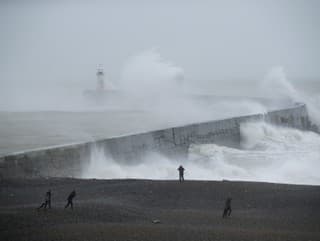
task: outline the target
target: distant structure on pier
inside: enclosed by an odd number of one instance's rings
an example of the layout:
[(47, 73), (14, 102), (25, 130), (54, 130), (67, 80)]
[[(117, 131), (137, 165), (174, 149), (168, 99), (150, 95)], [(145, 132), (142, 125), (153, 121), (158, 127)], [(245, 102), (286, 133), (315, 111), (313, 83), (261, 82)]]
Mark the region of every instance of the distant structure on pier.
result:
[(103, 104), (107, 103), (110, 98), (114, 97), (117, 93), (117, 91), (111, 81), (105, 81), (105, 75), (102, 66), (100, 65), (97, 70), (96, 74), (97, 78), (96, 89), (89, 90), (85, 90), (83, 93), (84, 97), (89, 101), (96, 104)]

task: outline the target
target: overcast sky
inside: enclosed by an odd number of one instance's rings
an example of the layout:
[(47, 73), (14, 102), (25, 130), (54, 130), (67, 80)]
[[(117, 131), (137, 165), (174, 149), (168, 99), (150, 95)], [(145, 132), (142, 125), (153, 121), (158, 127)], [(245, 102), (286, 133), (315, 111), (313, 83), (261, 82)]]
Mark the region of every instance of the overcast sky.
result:
[(200, 84), (211, 84), (210, 80), (225, 79), (252, 79), (261, 78), (272, 66), (283, 66), (288, 76), (294, 78), (316, 78), (320, 76), (320, 1), (314, 0), (286, 0), (190, 1), (169, 0), (165, 1), (133, 1), (129, 0), (117, 1), (24, 1), (0, 0), (0, 74), (1, 92), (12, 93), (19, 86), (26, 89), (29, 85), (49, 86), (53, 83), (73, 88), (95, 80), (95, 70), (98, 64), (102, 63), (109, 78), (118, 79), (128, 58), (151, 48), (156, 48), (163, 58), (183, 69), (188, 80)]

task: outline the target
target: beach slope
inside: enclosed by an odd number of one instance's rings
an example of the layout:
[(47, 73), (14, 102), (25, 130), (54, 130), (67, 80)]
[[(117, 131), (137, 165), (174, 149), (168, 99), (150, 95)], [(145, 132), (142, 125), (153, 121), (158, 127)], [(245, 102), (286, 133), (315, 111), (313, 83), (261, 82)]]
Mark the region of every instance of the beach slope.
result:
[[(181, 183), (174, 181), (134, 180), (91, 180), (61, 179), (31, 179), (27, 180), (17, 179), (2, 180), (0, 186), (0, 240), (21, 241), (70, 240), (110, 240), (115, 241), (174, 240), (178, 241), (199, 240), (275, 240), (320, 240), (320, 186), (291, 185), (247, 182), (215, 181), (188, 181)], [(35, 210), (43, 202), (45, 194), (49, 188), (52, 192), (52, 208), (48, 210)], [(232, 213), (229, 218), (221, 219), (225, 200), (229, 196), (233, 198), (232, 203)], [(68, 195), (74, 188), (77, 193), (74, 202), (74, 209), (63, 209)]]

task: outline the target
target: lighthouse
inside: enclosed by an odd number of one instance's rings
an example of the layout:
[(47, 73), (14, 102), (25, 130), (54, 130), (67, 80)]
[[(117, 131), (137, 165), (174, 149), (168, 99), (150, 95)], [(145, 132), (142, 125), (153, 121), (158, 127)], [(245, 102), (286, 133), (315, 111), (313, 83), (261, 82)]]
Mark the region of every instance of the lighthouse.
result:
[(84, 95), (85, 99), (94, 104), (102, 105), (109, 102), (111, 98), (114, 99), (118, 97), (119, 95), (117, 89), (116, 89), (111, 81), (105, 81), (105, 74), (103, 69), (101, 65), (98, 66), (96, 73), (96, 87), (95, 89), (91, 89), (85, 90), (83, 93), (83, 97)]
[(104, 91), (104, 73), (102, 67), (99, 67), (97, 70), (96, 77), (97, 75), (97, 85), (96, 90), (102, 92)]

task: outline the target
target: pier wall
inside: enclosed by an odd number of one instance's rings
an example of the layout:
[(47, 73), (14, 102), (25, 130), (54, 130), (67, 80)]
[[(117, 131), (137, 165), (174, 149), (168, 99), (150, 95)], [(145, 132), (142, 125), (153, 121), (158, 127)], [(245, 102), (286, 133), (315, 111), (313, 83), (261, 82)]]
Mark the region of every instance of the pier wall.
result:
[(300, 104), (291, 108), (283, 109), (269, 112), (265, 114), (259, 114), (232, 118), (188, 125), (143, 133), (105, 139), (97, 141), (29, 151), (0, 157), (0, 175), (2, 178), (15, 177), (30, 178), (35, 177), (80, 177), (83, 170), (90, 163), (91, 153), (93, 148), (97, 148), (104, 151), (107, 155), (120, 162), (139, 162), (146, 154), (154, 152), (164, 155), (170, 158), (177, 158), (183, 160), (187, 155), (190, 144), (199, 144), (214, 143), (234, 147), (239, 147), (240, 141), (240, 124), (246, 122), (263, 120), (272, 124), (296, 128), (305, 130), (309, 129), (310, 124), (306, 107), (305, 105)]

